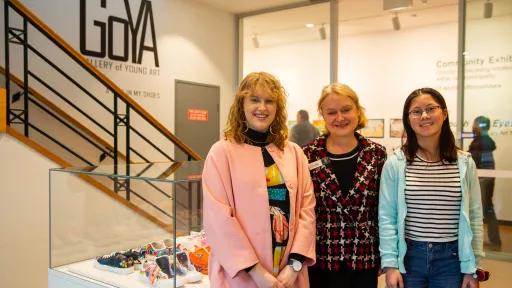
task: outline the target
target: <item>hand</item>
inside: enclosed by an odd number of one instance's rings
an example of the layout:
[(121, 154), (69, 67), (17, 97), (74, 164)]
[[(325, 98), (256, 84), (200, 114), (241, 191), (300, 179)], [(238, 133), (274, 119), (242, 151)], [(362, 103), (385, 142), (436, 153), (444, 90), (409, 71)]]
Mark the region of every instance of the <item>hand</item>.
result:
[(400, 271), (396, 268), (395, 268), (388, 267), (384, 269), (385, 273), (386, 287), (389, 288), (404, 288), (403, 280)]
[(251, 276), (253, 280), (259, 288), (286, 288), (271, 274), (259, 263), (258, 263), (249, 271), (249, 275)]
[(479, 283), (477, 279), (473, 278), (472, 274), (465, 274), (463, 278), (463, 280), (461, 288), (477, 288), (479, 287)]
[(293, 287), (297, 277), (299, 273), (294, 271), (291, 266), (287, 265), (280, 271), (280, 272), (278, 276), (277, 275), (277, 280), (286, 288), (288, 288)]

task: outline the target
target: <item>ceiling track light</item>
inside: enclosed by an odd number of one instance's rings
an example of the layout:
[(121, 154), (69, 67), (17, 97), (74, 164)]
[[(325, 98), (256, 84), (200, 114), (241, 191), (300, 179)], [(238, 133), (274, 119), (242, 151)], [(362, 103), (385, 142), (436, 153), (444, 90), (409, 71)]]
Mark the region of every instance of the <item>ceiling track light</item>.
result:
[(401, 27), (399, 18), (397, 13), (395, 13), (391, 20), (392, 20), (392, 24), (393, 28), (395, 31), (399, 31)]
[(319, 28), (318, 30), (319, 34), (321, 40), (326, 40), (327, 38), (326, 29), (323, 23)]
[(484, 18), (489, 19), (487, 18), (492, 18), (493, 10), (493, 3), (489, 0), (487, 0), (484, 4)]
[(396, 11), (412, 7), (413, 3), (412, 4), (412, 0), (383, 0), (383, 9), (385, 10)]
[(254, 48), (259, 48), (260, 46), (259, 40), (255, 34), (252, 38), (252, 43)]

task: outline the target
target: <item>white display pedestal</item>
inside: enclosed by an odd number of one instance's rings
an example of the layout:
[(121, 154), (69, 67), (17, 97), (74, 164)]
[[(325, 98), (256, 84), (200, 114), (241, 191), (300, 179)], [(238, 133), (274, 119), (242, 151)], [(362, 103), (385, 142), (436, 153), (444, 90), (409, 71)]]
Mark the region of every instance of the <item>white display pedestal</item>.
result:
[[(94, 259), (84, 261), (75, 263), (48, 270), (48, 287), (51, 288), (112, 288), (152, 288), (149, 284), (144, 282), (139, 279), (139, 272), (135, 272), (127, 275), (119, 274), (94, 268)], [(196, 283), (191, 283), (181, 286), (185, 288), (209, 288), (209, 283), (207, 275), (203, 275), (203, 281)]]

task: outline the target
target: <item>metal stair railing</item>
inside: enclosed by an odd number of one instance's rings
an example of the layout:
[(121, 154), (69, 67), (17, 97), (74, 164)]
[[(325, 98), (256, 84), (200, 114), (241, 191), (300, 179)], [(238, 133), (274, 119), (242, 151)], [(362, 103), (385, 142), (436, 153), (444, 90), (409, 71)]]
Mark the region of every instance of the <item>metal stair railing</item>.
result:
[[(187, 155), (188, 160), (201, 160), (199, 155), (174, 135), (125, 92), (90, 63), (85, 58), (38, 18), (18, 0), (4, 0), (4, 14), (5, 64), (7, 125), (19, 124), (23, 125), (23, 134), (30, 139), (31, 130), (43, 135), (88, 165), (93, 166), (92, 162), (79, 154), (71, 148), (64, 145), (40, 127), (30, 121), (30, 103), (42, 110), (94, 146), (101, 152), (100, 158), (108, 157), (113, 159), (113, 190), (117, 192), (126, 191), (125, 198), (129, 201), (132, 193), (136, 196), (142, 198), (139, 194), (131, 190), (129, 178), (118, 177), (121, 159), (125, 164), (123, 168), (125, 176), (130, 176), (130, 163), (132, 163), (132, 153), (141, 160), (145, 162), (151, 162), (150, 157), (144, 156), (142, 151), (136, 151), (132, 145), (132, 136), (136, 136), (159, 153), (160, 157), (173, 161), (175, 160), (145, 134), (135, 127), (132, 121), (132, 114), (137, 115), (145, 124), (152, 128), (169, 143), (176, 146)], [(81, 132), (67, 123), (30, 96), (30, 86), (31, 82), (43, 87), (72, 108), (74, 112), (88, 119), (95, 128), (102, 131), (112, 138), (113, 145), (112, 149), (107, 149), (90, 140)], [(59, 66), (40, 50), (31, 43), (29, 35), (29, 28), (34, 28), (37, 32), (52, 43), (72, 61), (70, 62), (77, 64), (111, 94), (112, 108), (105, 104), (105, 97), (99, 97), (87, 89), (76, 79), (66, 73), (65, 68)], [(95, 103), (99, 109), (110, 114), (112, 129), (110, 129), (81, 108), (55, 86), (47, 82), (41, 74), (31, 67), (31, 60), (36, 58), (70, 83)], [(12, 45), (22, 45), (22, 71), (23, 75), (21, 96), (23, 101), (22, 107), (16, 108), (11, 107), (11, 56), (10, 51)], [(11, 16), (21, 18), (22, 27), (17, 27), (9, 21)], [(124, 140), (120, 136), (123, 129), (125, 134)], [(122, 155), (120, 148), (124, 148), (125, 155)], [(48, 51), (49, 47), (44, 47), (44, 51)], [(124, 147), (120, 147), (124, 141)]]

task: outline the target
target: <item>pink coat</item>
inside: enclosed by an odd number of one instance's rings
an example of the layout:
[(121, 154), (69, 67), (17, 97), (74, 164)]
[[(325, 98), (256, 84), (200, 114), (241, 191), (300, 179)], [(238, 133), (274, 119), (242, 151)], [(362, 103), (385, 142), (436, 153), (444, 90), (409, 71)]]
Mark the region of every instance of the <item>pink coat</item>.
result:
[[(244, 269), (259, 262), (270, 272), (272, 268), (272, 240), (269, 205), (264, 166), (261, 148), (245, 144), (240, 144), (227, 140), (221, 140), (213, 145), (206, 159), (203, 172), (204, 226), (208, 242), (211, 244), (212, 250), (209, 261), (209, 275), (211, 287), (241, 287), (245, 288), (256, 287), (255, 283)], [(308, 162), (300, 147), (288, 141), (283, 151), (271, 144), (266, 147), (273, 158), (285, 181), (290, 197), (290, 213), (289, 238), (284, 257), (280, 265), (282, 270), (287, 264), (289, 253), (297, 253), (306, 257), (305, 267), (315, 263), (315, 235), (316, 231), (314, 210), (315, 198), (308, 168)], [(298, 277), (294, 287), (309, 287), (307, 269), (303, 268)]]

